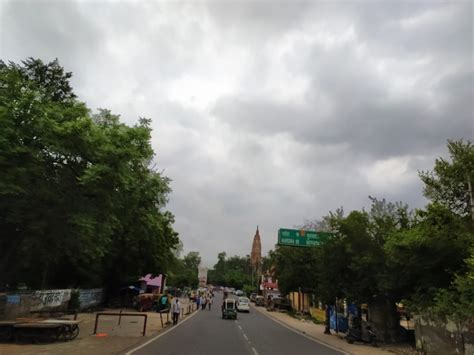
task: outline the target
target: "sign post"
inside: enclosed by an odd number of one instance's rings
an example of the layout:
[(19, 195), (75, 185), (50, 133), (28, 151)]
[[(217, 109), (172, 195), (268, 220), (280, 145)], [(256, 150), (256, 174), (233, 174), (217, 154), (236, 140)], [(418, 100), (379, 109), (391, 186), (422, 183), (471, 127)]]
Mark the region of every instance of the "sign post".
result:
[(328, 239), (333, 235), (332, 233), (324, 232), (309, 231), (292, 229), (287, 229), (281, 228), (278, 232), (278, 245), (285, 246), (308, 247), (316, 246), (321, 244)]

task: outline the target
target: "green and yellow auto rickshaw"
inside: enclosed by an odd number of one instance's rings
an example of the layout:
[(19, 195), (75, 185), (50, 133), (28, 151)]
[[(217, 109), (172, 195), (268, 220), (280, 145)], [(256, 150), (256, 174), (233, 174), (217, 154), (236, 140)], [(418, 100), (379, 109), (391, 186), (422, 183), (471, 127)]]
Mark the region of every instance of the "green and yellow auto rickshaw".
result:
[(224, 299), (222, 307), (222, 318), (225, 319), (237, 319), (237, 315), (236, 300), (234, 299), (226, 298), (228, 299)]

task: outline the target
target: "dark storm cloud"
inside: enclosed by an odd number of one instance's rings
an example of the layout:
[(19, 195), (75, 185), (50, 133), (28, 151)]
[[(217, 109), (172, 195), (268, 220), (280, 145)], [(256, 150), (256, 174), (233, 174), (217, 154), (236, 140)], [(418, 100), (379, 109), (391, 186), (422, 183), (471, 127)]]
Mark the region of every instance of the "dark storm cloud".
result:
[(248, 40), (258, 39), (259, 40), (274, 36), (283, 33), (290, 28), (298, 26), (304, 17), (307, 10), (314, 6), (309, 2), (279, 2), (273, 3), (265, 1), (252, 2), (250, 1), (224, 1), (220, 2), (209, 2), (206, 9), (218, 28), (228, 34), (232, 34), (240, 38), (244, 37)]
[(425, 204), (417, 171), (431, 169), (436, 156), (446, 156), (446, 138), (473, 138), (473, 2), (390, 1), (324, 2), (217, 1), (190, 3), (83, 1), (2, 1), (0, 5), (0, 59), (18, 61), (30, 56), (49, 61), (57, 57), (67, 71), (74, 71), (73, 84), (77, 93), (91, 108), (106, 107), (119, 114), (126, 123), (133, 124), (141, 116), (153, 118), (152, 146), (157, 154), (154, 166), (172, 179), (169, 209), (176, 215), (175, 227), (183, 241), (185, 251), (199, 250), (207, 267), (215, 264), (217, 252), (226, 250), (228, 255), (249, 253), (256, 224), (260, 225), (264, 253), (275, 244), (277, 228), (299, 225), (306, 219), (318, 218), (341, 206), (347, 211), (367, 206), (369, 195), (407, 202), (414, 208)]
[[(311, 143), (349, 143), (352, 150), (377, 157), (388, 157), (408, 154), (412, 152), (427, 153), (443, 144), (447, 138), (471, 138), (473, 131), (473, 83), (472, 60), (461, 57), (452, 62), (451, 57), (472, 51), (472, 31), (465, 32), (471, 25), (467, 6), (461, 3), (458, 9), (444, 5), (435, 11), (418, 6), (405, 6), (404, 11), (393, 12), (378, 5), (369, 16), (364, 13), (354, 23), (359, 27), (367, 22), (373, 31), (388, 26), (390, 31), (383, 31), (387, 36), (382, 42), (379, 31), (355, 33), (355, 40), (332, 49), (322, 49), (316, 43), (304, 65), (304, 71), (311, 81), (304, 104), (274, 102), (269, 98), (242, 99), (238, 97), (227, 97), (219, 100), (213, 111), (216, 116), (235, 127), (268, 135), (284, 132), (290, 132), (295, 140)], [(407, 31), (400, 29), (400, 22), (407, 15), (409, 19), (424, 15), (436, 18), (426, 28)], [(426, 64), (405, 70), (407, 58), (422, 59), (424, 54), (429, 57)], [(400, 75), (403, 80), (412, 82), (394, 94), (393, 87)], [(366, 43), (375, 43), (374, 48), (369, 46), (364, 56), (358, 55), (358, 45)], [(379, 72), (369, 60), (387, 62), (385, 72)], [(320, 95), (331, 104), (330, 112), (320, 110)], [(450, 11), (439, 21), (437, 11)], [(390, 43), (393, 47), (387, 50), (384, 43)], [(414, 15), (409, 11), (416, 7), (418, 12)], [(368, 18), (378, 19), (374, 25)], [(392, 53), (398, 43), (398, 53)], [(457, 24), (452, 25), (453, 16)]]
[(468, 43), (472, 43), (473, 29), (472, 15), (473, 3), (469, 1), (457, 1), (449, 2), (403, 2), (375, 3), (369, 7), (365, 6), (356, 8), (354, 12), (354, 19), (358, 30), (369, 42), (393, 55), (415, 56), (425, 53), (430, 53), (439, 56), (453, 58), (459, 60), (456, 56), (461, 53), (472, 57), (472, 51)]
[(40, 1), (35, 5), (29, 1), (16, 1), (14, 2), (2, 2), (0, 9), (0, 50), (2, 57), (17, 61), (32, 56), (40, 57), (46, 61), (58, 58), (63, 62), (74, 63), (94, 57), (101, 44), (97, 32), (98, 27), (88, 14), (81, 11), (79, 4), (72, 2), (57, 2), (51, 3)]

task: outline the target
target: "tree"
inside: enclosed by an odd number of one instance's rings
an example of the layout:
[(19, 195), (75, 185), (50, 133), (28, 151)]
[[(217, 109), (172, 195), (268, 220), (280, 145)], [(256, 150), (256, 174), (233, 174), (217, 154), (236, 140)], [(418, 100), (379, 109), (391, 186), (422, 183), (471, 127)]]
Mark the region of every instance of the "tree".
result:
[(371, 310), (372, 319), (378, 331), (378, 336), (387, 341), (398, 341), (400, 336), (398, 318), (395, 303), (400, 300), (395, 284), (390, 282), (390, 271), (386, 263), (386, 253), (384, 246), (392, 233), (408, 228), (411, 224), (411, 215), (407, 206), (400, 203), (390, 203), (370, 197), (372, 203), (370, 211), (353, 211), (345, 216), (342, 208), (323, 218), (323, 223), (316, 224), (334, 233), (333, 237), (316, 247), (303, 249), (290, 248), (283, 254), (280, 247), (277, 251), (280, 256), (277, 269), (280, 289), (288, 291), (300, 288), (313, 292), (324, 304), (334, 304), (336, 298), (359, 304), (368, 303)]
[(209, 282), (215, 284), (242, 289), (244, 285), (251, 285), (251, 267), (249, 254), (245, 257), (233, 256), (228, 259), (225, 251), (218, 254), (218, 260), (211, 271), (209, 269)]
[(468, 269), (465, 274), (457, 274), (453, 282), (449, 288), (445, 288), (438, 291), (435, 297), (435, 301), (431, 308), (431, 311), (438, 316), (444, 318), (448, 317), (462, 323), (467, 323), (471, 321), (474, 314), (474, 250), (473, 250), (470, 257), (465, 261)]
[(213, 269), (209, 270), (208, 274), (209, 278), (209, 281), (211, 284), (224, 285), (226, 284), (225, 274), (226, 270), (226, 252), (220, 252), (218, 255), (218, 260), (216, 264), (214, 265)]
[(198, 251), (191, 251), (183, 259), (185, 267), (190, 269), (196, 272), (196, 279), (199, 266), (201, 263), (201, 257)]
[(168, 179), (149, 167), (154, 155), (150, 142), (151, 135), (150, 120), (142, 119), (132, 127), (120, 123), (119, 117), (103, 109), (93, 116), (83, 102), (78, 101), (69, 83), (72, 73), (66, 73), (57, 61), (46, 64), (36, 59), (29, 59), (20, 64), (0, 62), (0, 221), (2, 257), (0, 261), (0, 279), (12, 286), (21, 281), (34, 288), (81, 286), (99, 286), (105, 283), (111, 288), (150, 272), (155, 273), (166, 272), (172, 252), (178, 241), (177, 234), (172, 228), (174, 217), (165, 208), (170, 190)]
[(175, 258), (170, 272), (168, 278), (168, 284), (179, 288), (183, 288), (187, 287), (196, 288), (198, 285), (198, 268), (201, 262), (201, 257), (199, 253), (195, 251), (191, 251), (181, 259)]
[(374, 324), (381, 339), (392, 342), (400, 340), (399, 320), (395, 305), (400, 300), (395, 287), (389, 282), (391, 274), (386, 264), (386, 255), (384, 246), (390, 235), (396, 231), (404, 228), (410, 224), (406, 220), (410, 214), (405, 205), (388, 203), (384, 200), (380, 200), (371, 197), (372, 204), (369, 212), (363, 211), (352, 211), (346, 218), (341, 211), (330, 215), (326, 218), (336, 236), (320, 246), (320, 261), (316, 277), (320, 285), (316, 292), (327, 304), (336, 298), (346, 298), (348, 302), (353, 302), (357, 304), (368, 303), (371, 314), (371, 320)]
[(423, 298), (427, 301), (431, 300), (434, 292), (438, 289), (449, 286), (456, 272), (463, 271), (464, 260), (468, 256), (470, 244), (472, 241), (471, 236), (465, 222), (461, 220), (452, 212), (445, 207), (437, 204), (428, 205), (427, 211), (417, 211), (418, 222), (413, 228), (393, 234), (385, 246), (388, 264), (391, 272), (393, 285), (399, 289), (401, 298), (409, 298), (416, 295), (418, 299)]
[(301, 287), (303, 291), (310, 292), (314, 291), (316, 284), (314, 277), (314, 273), (317, 261), (317, 254), (313, 248), (299, 248), (284, 246), (276, 246), (274, 254), (275, 266), (275, 270), (278, 280), (279, 291), (280, 290), (282, 294), (287, 294), (292, 291), (296, 291)]
[(451, 162), (441, 157), (436, 159), (433, 171), (421, 171), (419, 174), (425, 185), (424, 190), (424, 194), (435, 203), (441, 204), (460, 216), (466, 216), (470, 214), (474, 229), (474, 199), (473, 195), (474, 173), (474, 145), (469, 141), (465, 142), (462, 140), (455, 141), (449, 139), (447, 145), (451, 160)]

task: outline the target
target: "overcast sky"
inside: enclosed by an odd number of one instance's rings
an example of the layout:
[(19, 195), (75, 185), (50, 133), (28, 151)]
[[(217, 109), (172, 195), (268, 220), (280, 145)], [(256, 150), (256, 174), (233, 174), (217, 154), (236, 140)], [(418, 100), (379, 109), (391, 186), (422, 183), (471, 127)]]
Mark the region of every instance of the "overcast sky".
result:
[(31, 56), (47, 61), (58, 58), (66, 70), (75, 73), (72, 82), (78, 96), (91, 108), (108, 108), (132, 125), (141, 116), (152, 118), (153, 139), (157, 167), (173, 180), (169, 208), (176, 216), (175, 228), (180, 234), (186, 252), (197, 249), (208, 267), (214, 264), (220, 251), (240, 255), (249, 254), (256, 225), (260, 226), (264, 253), (275, 246), (278, 228), (298, 225), (309, 219), (316, 219), (341, 206), (347, 211), (369, 205), (368, 195), (405, 202), (414, 208), (426, 205), (417, 170), (432, 169), (435, 157), (446, 154), (446, 139), (474, 138), (473, 97), (473, 6), (471, 1), (346, 1), (342, 2), (238, 1), (187, 2), (119, 1), (0, 1), (0, 59), (18, 61)]

